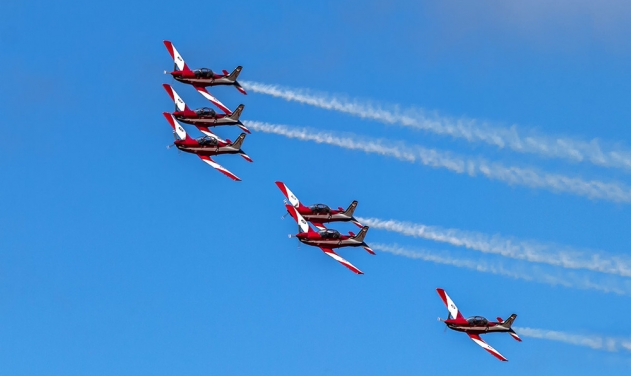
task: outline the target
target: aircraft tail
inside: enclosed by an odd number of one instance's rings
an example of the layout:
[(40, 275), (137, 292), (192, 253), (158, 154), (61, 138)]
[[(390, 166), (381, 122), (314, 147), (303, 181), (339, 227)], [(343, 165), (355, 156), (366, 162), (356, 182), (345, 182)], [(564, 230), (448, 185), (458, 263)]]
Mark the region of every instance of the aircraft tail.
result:
[(239, 121), (239, 117), (240, 117), (244, 108), (244, 104), (240, 104), (229, 116), (232, 120), (237, 121)]
[(369, 228), (368, 226), (364, 226), (359, 232), (353, 239), (360, 242), (363, 242)]
[(510, 329), (513, 323), (517, 316), (516, 314), (512, 314), (509, 318), (502, 322), (501, 325), (505, 327)]
[(171, 42), (166, 40), (162, 42), (165, 44), (165, 45), (170, 54), (174, 61), (175, 67), (177, 70), (184, 71), (190, 71), (189, 67), (188, 67), (183, 59), (179, 53)]
[(240, 115), (241, 115), (244, 108), (244, 104), (240, 104), (235, 110), (234, 112), (233, 112), (228, 116), (231, 120), (236, 121), (236, 125), (242, 129), (244, 131), (249, 134), (252, 132), (239, 120)]
[(241, 148), (242, 145), (247, 134), (243, 133), (229, 146), (239, 150), (239, 154), (246, 160), (249, 162), (253, 162), (253, 161)]
[(350, 216), (348, 217), (353, 217), (354, 212), (358, 204), (358, 201), (354, 200), (349, 206), (343, 213), (345, 215)]
[(520, 342), (522, 341), (521, 339), (512, 328), (512, 325), (517, 316), (516, 314), (512, 314), (509, 318), (502, 322), (501, 325), (509, 330), (509, 334), (516, 340)]
[(246, 134), (245, 133), (241, 133), (239, 136), (230, 146), (236, 149), (238, 149), (240, 150), (246, 136)]
[(507, 321), (501, 321), (500, 319), (500, 325), (507, 329), (508, 329), (508, 334), (509, 334), (517, 341), (521, 342), (521, 338), (517, 335), (511, 326), (513, 326), (513, 323), (517, 317), (517, 315), (513, 313), (510, 317), (505, 320)]
[(242, 94), (247, 95), (247, 93), (239, 83), (237, 80), (237, 78), (241, 72), (242, 68), (242, 66), (238, 66), (235, 70), (226, 77), (228, 80), (233, 81), (233, 84)]
[(242, 69), (242, 66), (238, 66), (233, 72), (226, 77), (227, 79), (231, 81), (235, 81), (235, 83)]

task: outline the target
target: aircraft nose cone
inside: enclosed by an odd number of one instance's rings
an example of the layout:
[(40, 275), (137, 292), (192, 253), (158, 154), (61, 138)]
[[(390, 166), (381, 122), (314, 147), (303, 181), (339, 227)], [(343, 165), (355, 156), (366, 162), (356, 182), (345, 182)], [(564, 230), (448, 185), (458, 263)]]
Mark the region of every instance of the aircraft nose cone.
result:
[(307, 238), (307, 234), (303, 233), (300, 233), (295, 236), (300, 239), (305, 239)]

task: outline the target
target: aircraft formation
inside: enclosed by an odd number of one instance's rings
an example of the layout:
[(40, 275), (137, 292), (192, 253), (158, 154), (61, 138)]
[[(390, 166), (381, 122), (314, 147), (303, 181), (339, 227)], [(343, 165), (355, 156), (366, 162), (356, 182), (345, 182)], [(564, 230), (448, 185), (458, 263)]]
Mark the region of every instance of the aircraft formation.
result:
[[(251, 133), (239, 119), (244, 107), (243, 103), (233, 112), (210, 93), (205, 87), (218, 86), (233, 86), (243, 94), (247, 94), (237, 80), (243, 66), (239, 66), (231, 73), (225, 70), (218, 74), (207, 68), (191, 70), (170, 41), (163, 41), (174, 62), (174, 69), (170, 73), (174, 80), (191, 86), (223, 112), (219, 114), (214, 110), (207, 107), (191, 110), (173, 88), (168, 83), (163, 86), (175, 104), (175, 111), (163, 113), (173, 130), (175, 141), (169, 148), (174, 146), (181, 151), (197, 155), (203, 161), (235, 181), (242, 180), (234, 174), (214, 161), (211, 157), (224, 154), (238, 154), (251, 163), (253, 161), (241, 148), (247, 133), (241, 133), (235, 141), (224, 140), (211, 131), (209, 127), (232, 126), (238, 127), (244, 132)], [(326, 204), (304, 205), (283, 182), (277, 181), (276, 184), (285, 197), (285, 209), (298, 225), (298, 234), (288, 236), (296, 238), (303, 244), (318, 247), (327, 255), (358, 275), (365, 274), (360, 270), (333, 250), (348, 247), (362, 247), (372, 255), (376, 254), (364, 241), (369, 228), (363, 225), (353, 216), (359, 202), (353, 201), (347, 209), (340, 207), (332, 209)], [(448, 310), (447, 320), (440, 319), (448, 328), (465, 333), (477, 344), (502, 361), (508, 361), (505, 357), (481, 339), (480, 335), (490, 333), (509, 333), (515, 340), (522, 341), (511, 327), (517, 315), (513, 313), (506, 321), (498, 317), (496, 322), (488, 321), (485, 317), (475, 316), (465, 319), (452, 300), (442, 288), (436, 288), (437, 292)], [(336, 222), (350, 222), (360, 228), (357, 234), (350, 231), (345, 235), (324, 225)], [(204, 135), (193, 139), (179, 122), (194, 126)]]
[[(215, 97), (209, 93), (206, 87), (224, 85), (236, 87), (242, 94), (247, 94), (236, 79), (243, 68), (239, 65), (231, 74), (223, 69), (222, 74), (218, 74), (207, 68), (191, 70), (170, 41), (163, 41), (174, 62), (174, 68), (170, 75), (179, 82), (193, 86), (198, 92), (221, 110), (224, 114), (218, 114), (212, 109), (206, 107), (199, 109), (191, 110), (173, 88), (168, 83), (163, 86), (175, 104), (175, 111), (171, 113), (165, 111), (163, 114), (172, 128), (175, 139), (173, 146), (182, 151), (196, 155), (203, 161), (235, 181), (240, 181), (241, 179), (221, 165), (214, 161), (211, 157), (225, 154), (239, 154), (249, 162), (253, 161), (241, 148), (247, 134), (242, 132), (234, 142), (228, 139), (224, 140), (211, 131), (209, 127), (226, 126), (237, 126), (247, 133), (251, 133), (242, 123), (239, 119), (244, 107), (243, 103), (233, 112), (229, 109)], [(189, 136), (179, 121), (195, 126), (204, 136), (193, 138)]]

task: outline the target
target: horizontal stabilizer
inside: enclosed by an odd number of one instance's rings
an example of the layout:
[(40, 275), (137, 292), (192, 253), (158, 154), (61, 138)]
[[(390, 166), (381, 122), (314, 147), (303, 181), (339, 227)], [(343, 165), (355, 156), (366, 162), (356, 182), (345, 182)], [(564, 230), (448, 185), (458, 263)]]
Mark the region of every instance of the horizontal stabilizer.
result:
[(369, 253), (373, 255), (376, 255), (374, 251), (369, 247), (367, 246), (362, 247)]

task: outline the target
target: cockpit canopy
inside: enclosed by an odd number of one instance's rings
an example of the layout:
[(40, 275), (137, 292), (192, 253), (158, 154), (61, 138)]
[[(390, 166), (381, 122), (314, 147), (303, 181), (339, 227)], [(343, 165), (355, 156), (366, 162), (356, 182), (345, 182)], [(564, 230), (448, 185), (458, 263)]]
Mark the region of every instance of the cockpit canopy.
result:
[(331, 209), (326, 205), (322, 204), (314, 204), (316, 205), (312, 205), (308, 208), (314, 213), (330, 213)]
[(218, 145), (218, 140), (212, 137), (208, 136), (204, 136), (202, 137), (197, 139), (197, 141), (200, 145), (209, 146), (214, 146)]
[(202, 107), (204, 108), (196, 109), (195, 111), (198, 116), (209, 116), (213, 117), (217, 114), (216, 113), (214, 110), (207, 107)]
[(337, 230), (331, 229), (327, 229), (319, 231), (320, 236), (325, 239), (338, 239), (342, 236), (340, 234)]
[(213, 71), (207, 68), (200, 68), (202, 69), (197, 69), (193, 71), (196, 77), (201, 78), (212, 78), (214, 75)]
[(468, 318), (467, 321), (470, 325), (475, 326), (487, 326), (488, 322), (489, 321), (485, 318), (481, 316), (475, 316)]

